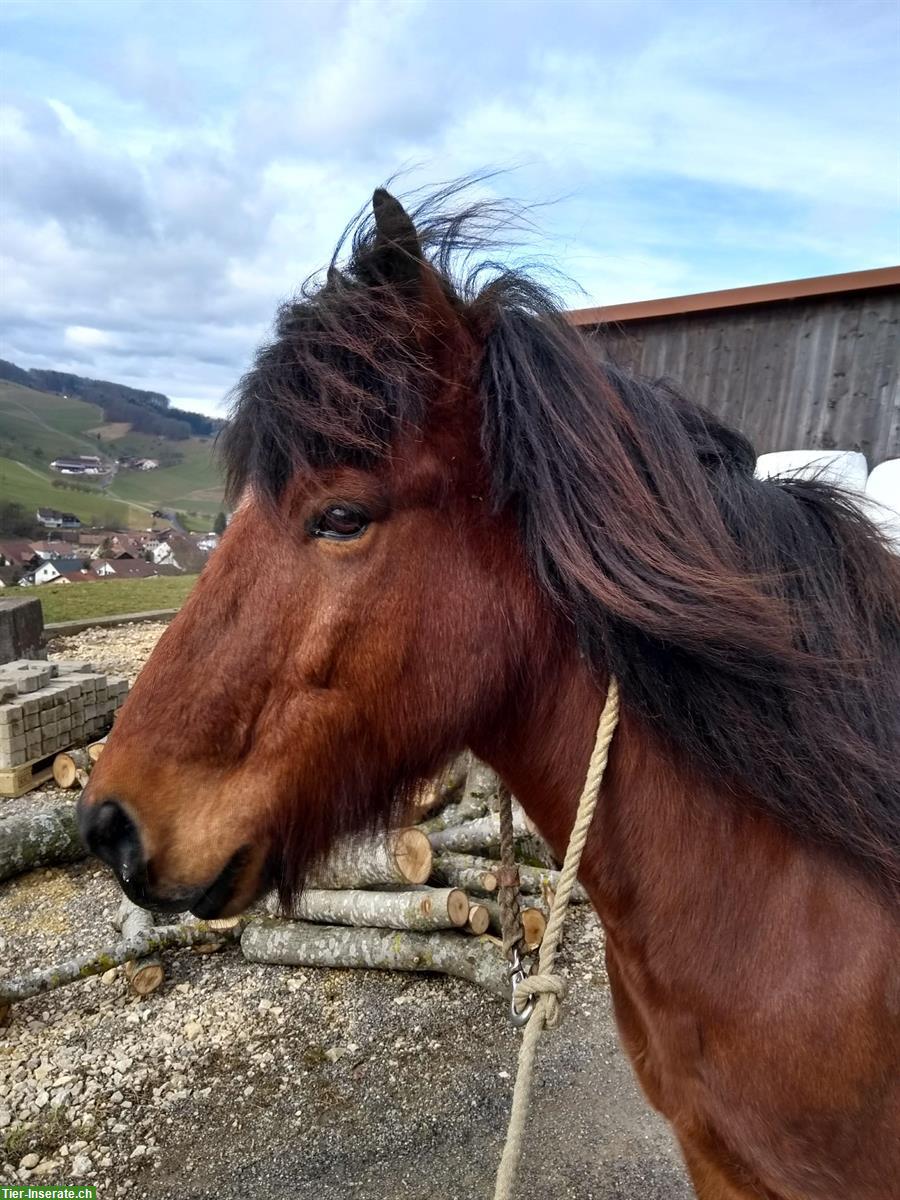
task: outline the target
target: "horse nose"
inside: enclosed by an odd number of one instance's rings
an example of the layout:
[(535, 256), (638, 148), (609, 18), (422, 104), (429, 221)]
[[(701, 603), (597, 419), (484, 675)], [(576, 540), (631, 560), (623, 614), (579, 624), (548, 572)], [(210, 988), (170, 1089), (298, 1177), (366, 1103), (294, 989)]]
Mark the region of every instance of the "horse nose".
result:
[(109, 798), (99, 803), (87, 806), (80, 802), (78, 815), (81, 837), (88, 851), (112, 867), (124, 886), (132, 884), (144, 875), (146, 865), (139, 832), (135, 823), (115, 798)]

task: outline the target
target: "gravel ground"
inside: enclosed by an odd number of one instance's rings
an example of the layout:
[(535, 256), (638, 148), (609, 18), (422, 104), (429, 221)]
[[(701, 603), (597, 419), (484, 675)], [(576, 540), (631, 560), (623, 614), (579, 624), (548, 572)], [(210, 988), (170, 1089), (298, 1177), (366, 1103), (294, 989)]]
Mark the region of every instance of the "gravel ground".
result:
[[(504, 1005), (459, 980), (369, 972), (313, 971), (248, 964), (232, 945), (212, 956), (184, 951), (166, 955), (167, 979), (161, 991), (142, 1001), (131, 996), (119, 969), (16, 1006), (11, 1024), (0, 1031), (0, 1181), (96, 1182), (99, 1197), (169, 1198), (314, 1197), (318, 1200), (453, 1200), (490, 1195), (511, 1100), (518, 1036), (506, 1026)], [(531, 1129), (522, 1173), (534, 1200), (686, 1200), (691, 1194), (667, 1129), (638, 1094), (616, 1038), (602, 963), (602, 933), (593, 914), (580, 909), (571, 920), (562, 962), (572, 986), (560, 1030), (546, 1033), (539, 1053)], [(0, 975), (16, 973), (112, 942), (117, 890), (109, 872), (88, 862), (31, 873), (0, 887)], [(141, 625), (89, 632), (55, 642), (51, 656), (83, 659), (133, 679), (164, 626)], [(72, 802), (53, 788), (3, 805)]]

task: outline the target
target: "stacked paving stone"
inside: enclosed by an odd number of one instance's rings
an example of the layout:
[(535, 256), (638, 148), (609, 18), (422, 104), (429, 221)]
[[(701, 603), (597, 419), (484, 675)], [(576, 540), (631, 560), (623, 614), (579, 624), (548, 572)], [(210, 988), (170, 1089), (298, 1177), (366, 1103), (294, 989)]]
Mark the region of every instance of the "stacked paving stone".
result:
[(42, 759), (59, 751), (91, 741), (107, 731), (128, 690), (127, 680), (97, 672), (90, 663), (73, 661), (55, 662), (27, 659), (0, 664), (0, 769), (16, 767)]

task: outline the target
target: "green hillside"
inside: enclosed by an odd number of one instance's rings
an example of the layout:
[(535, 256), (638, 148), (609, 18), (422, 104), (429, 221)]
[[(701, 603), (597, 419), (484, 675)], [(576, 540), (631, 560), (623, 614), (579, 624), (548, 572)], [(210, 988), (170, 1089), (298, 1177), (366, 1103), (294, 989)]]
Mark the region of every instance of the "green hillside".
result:
[[(183, 456), (183, 462), (151, 471), (120, 471), (109, 490), (111, 495), (152, 508), (163, 507), (200, 516), (208, 516), (210, 522), (223, 507), (221, 478), (215, 461), (213, 440), (208, 438), (193, 438), (177, 442), (177, 452)], [(132, 435), (121, 440), (135, 448), (119, 452), (155, 458), (161, 449), (158, 439), (143, 435)]]
[[(85, 522), (148, 528), (153, 509), (165, 508), (185, 514), (189, 529), (207, 530), (223, 506), (221, 479), (214, 458), (213, 438), (197, 437), (174, 441), (149, 434), (132, 432), (127, 424), (105, 424), (103, 411), (96, 405), (0, 380), (0, 499), (11, 499), (34, 508), (44, 506), (73, 512)], [(124, 455), (157, 459), (162, 465), (154, 471), (121, 470), (106, 488), (90, 477), (76, 480), (80, 488), (53, 486), (73, 482), (72, 477), (62, 477), (49, 469), (50, 460), (64, 454), (99, 454), (113, 460)]]
[(100, 407), (77, 400), (41, 392), (0, 380), (0, 452), (10, 457), (47, 464), (50, 458), (63, 454), (84, 454), (97, 453), (97, 438), (86, 436), (86, 430), (102, 425), (104, 418)]

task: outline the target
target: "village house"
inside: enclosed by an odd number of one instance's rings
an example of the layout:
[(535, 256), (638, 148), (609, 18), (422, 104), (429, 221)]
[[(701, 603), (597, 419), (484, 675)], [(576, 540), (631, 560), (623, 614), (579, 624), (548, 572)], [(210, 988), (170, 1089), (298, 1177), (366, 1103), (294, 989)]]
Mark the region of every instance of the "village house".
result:
[(99, 475), (105, 473), (105, 468), (100, 458), (96, 456), (73, 456), (57, 458), (51, 461), (50, 468), (62, 474), (73, 475)]
[(140, 536), (111, 531), (94, 550), (93, 557), (106, 559), (113, 558), (122, 558), (137, 559), (141, 557), (142, 546)]
[(19, 585), (24, 587), (41, 585), (53, 582), (70, 573), (83, 571), (83, 560), (76, 558), (59, 558), (61, 559), (42, 561), (40, 565), (25, 572), (19, 581)]
[(166, 531), (153, 540), (146, 541), (143, 546), (149, 551), (154, 564), (173, 566), (186, 573), (198, 573), (205, 563), (209, 553), (200, 548), (189, 535), (173, 531)]
[(74, 570), (63, 575), (63, 582), (97, 582), (108, 579), (140, 579), (158, 576), (160, 572), (155, 566), (142, 560), (119, 559), (113, 560), (106, 559), (93, 561), (89, 569)]
[(77, 539), (80, 546), (94, 548), (98, 547), (109, 537), (116, 532), (112, 530), (85, 530), (83, 529), (78, 532)]
[(69, 529), (79, 530), (81, 526), (81, 520), (72, 513), (62, 512), (49, 508), (38, 508), (36, 514), (37, 521), (48, 528)]
[(46, 540), (31, 542), (32, 551), (43, 561), (68, 557), (72, 556), (73, 547), (70, 542), (59, 540)]
[(37, 565), (38, 559), (31, 542), (26, 539), (14, 538), (0, 540), (0, 565), (9, 566), (21, 569)]

